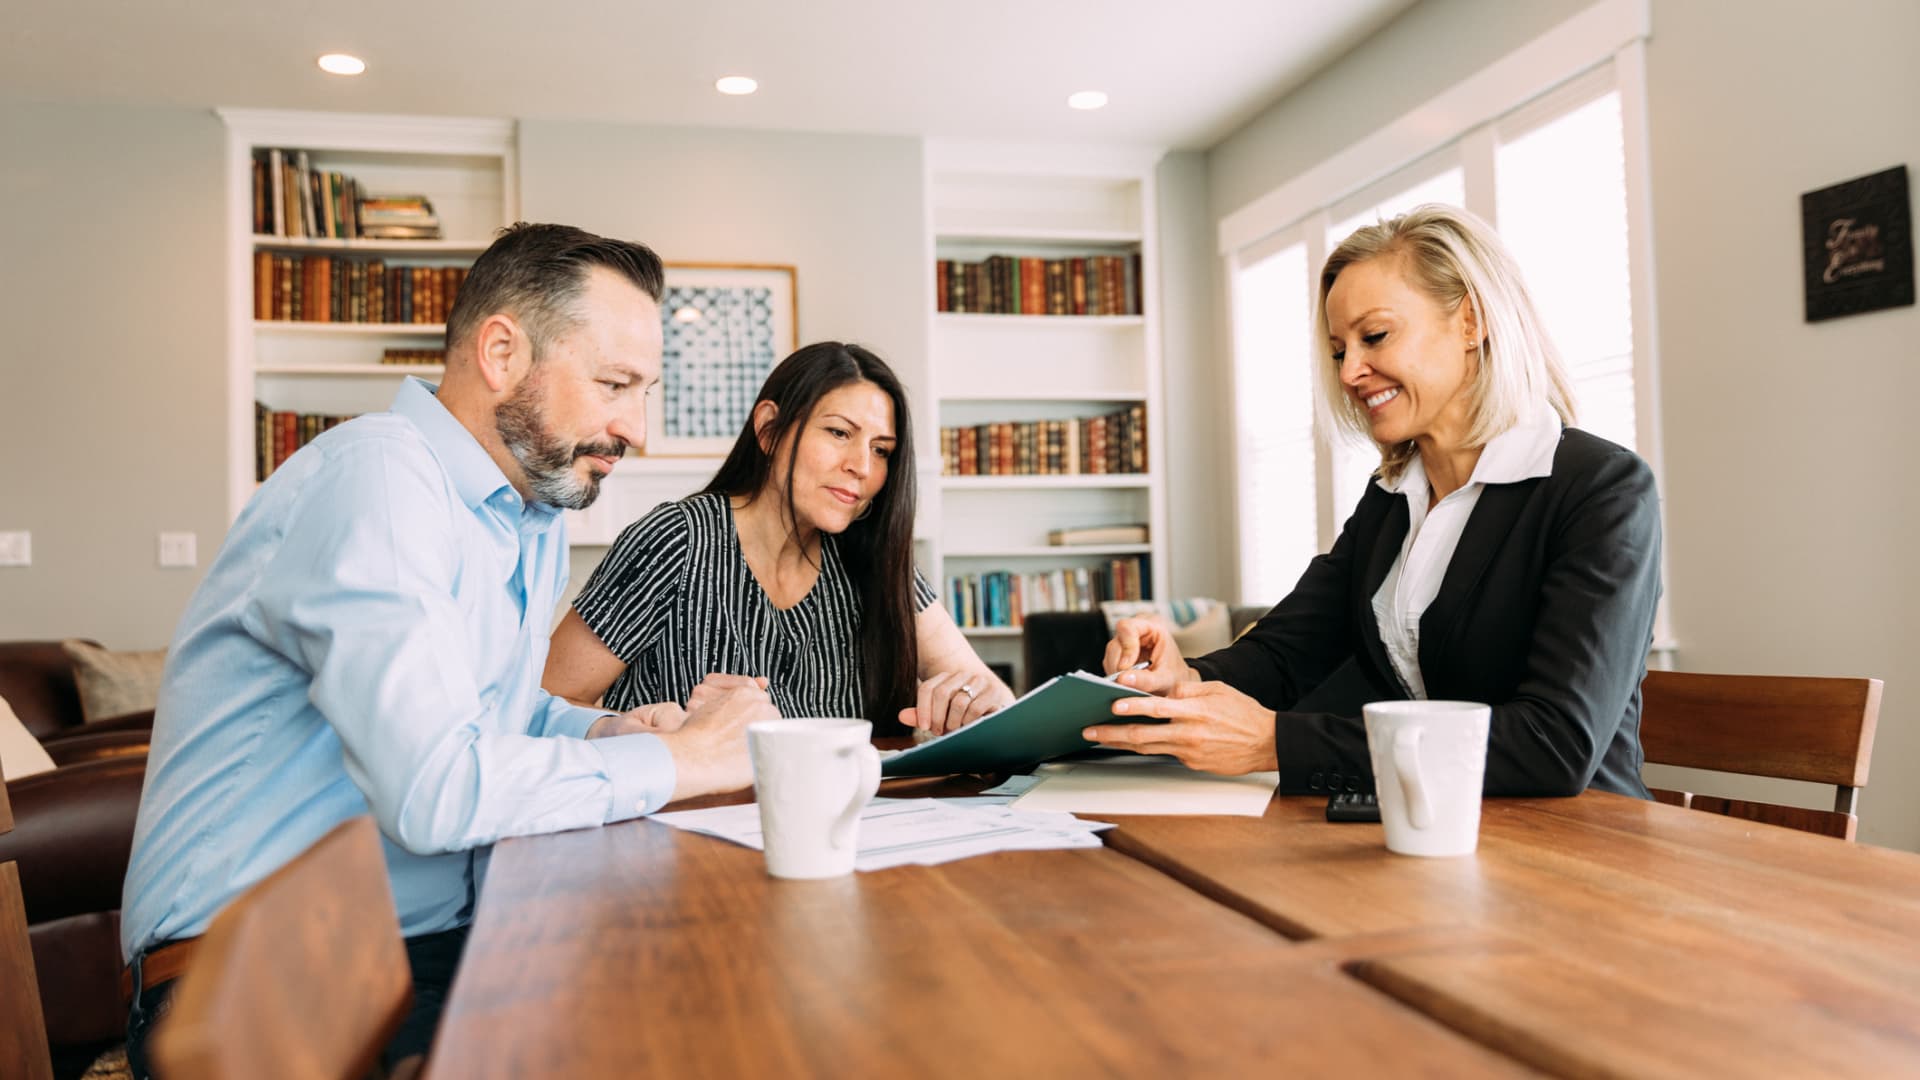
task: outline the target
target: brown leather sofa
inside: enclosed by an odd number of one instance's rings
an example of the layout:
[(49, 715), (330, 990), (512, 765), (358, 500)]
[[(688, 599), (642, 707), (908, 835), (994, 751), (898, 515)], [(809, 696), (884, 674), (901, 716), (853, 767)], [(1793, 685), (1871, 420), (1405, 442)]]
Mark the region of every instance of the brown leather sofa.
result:
[(0, 862), (17, 861), (48, 1037), (59, 1072), (61, 1059), (90, 1060), (93, 1051), (123, 1035), (126, 1015), (119, 996), (119, 912), (152, 723), (152, 711), (85, 724), (70, 663), (57, 642), (0, 642), (0, 695), (45, 747), (57, 768), (7, 783), (16, 828), (0, 838)]

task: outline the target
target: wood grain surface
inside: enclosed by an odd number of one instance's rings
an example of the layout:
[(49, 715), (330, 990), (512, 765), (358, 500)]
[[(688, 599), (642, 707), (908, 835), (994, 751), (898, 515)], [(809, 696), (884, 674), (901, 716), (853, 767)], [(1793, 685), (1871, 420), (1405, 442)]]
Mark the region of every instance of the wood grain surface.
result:
[[(17, 865), (11, 861), (0, 864), (0, 1077), (24, 1080), (50, 1080), (52, 1075), (49, 1052)], [(13, 821), (4, 782), (0, 782), (0, 834), (12, 831)]]
[[(1446, 859), (1400, 857), (1386, 851), (1379, 826), (1327, 825), (1319, 799), (1278, 798), (1261, 819), (1125, 818), (1108, 842), (1292, 938), (1318, 941), (1363, 980), (1489, 1046), (1549, 1072), (1576, 1076), (1913, 1074), (1920, 1071), (1920, 857), (1599, 792), (1572, 799), (1486, 801), (1477, 855)], [(1418, 931), (1452, 944), (1407, 951), (1391, 937)]]
[[(645, 821), (503, 843), (494, 852), (469, 949), (427, 1068), (431, 1077), (636, 1076), (1238, 1076), (1267, 1074), (1283, 1064), (1322, 1073), (1500, 1076), (1529, 1073), (1339, 971), (1337, 958), (1302, 948), (1138, 862), (1107, 850), (1008, 852), (931, 867), (904, 867), (817, 882), (773, 881), (759, 852)], [(886, 793), (907, 796), (940, 787), (892, 785)]]

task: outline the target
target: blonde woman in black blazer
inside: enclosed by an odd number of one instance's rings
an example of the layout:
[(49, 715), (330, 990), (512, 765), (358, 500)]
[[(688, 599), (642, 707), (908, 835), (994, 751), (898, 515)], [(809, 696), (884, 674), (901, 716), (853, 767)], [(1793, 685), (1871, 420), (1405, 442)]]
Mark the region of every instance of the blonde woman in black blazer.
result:
[[(1146, 753), (1173, 754), (1193, 767), (1228, 774), (1278, 768), (1285, 792), (1335, 790), (1372, 782), (1360, 706), (1370, 701), (1419, 697), (1487, 702), (1493, 707), (1484, 790), (1491, 795), (1573, 795), (1589, 787), (1647, 797), (1640, 775), (1640, 691), (1659, 593), (1660, 523), (1652, 472), (1634, 453), (1576, 428), (1569, 384), (1510, 256), (1486, 223), (1458, 208), (1430, 205), (1355, 233), (1334, 250), (1321, 276), (1322, 401), (1336, 424), (1366, 434), (1381, 448), (1382, 464), (1330, 552), (1315, 558), (1292, 593), (1230, 647), (1188, 662), (1158, 624), (1123, 620), (1106, 652), (1108, 671), (1151, 665), (1118, 678), (1157, 696), (1116, 702), (1118, 722), (1087, 729), (1089, 739)], [(1125, 723), (1142, 717), (1165, 718), (1168, 724)]]

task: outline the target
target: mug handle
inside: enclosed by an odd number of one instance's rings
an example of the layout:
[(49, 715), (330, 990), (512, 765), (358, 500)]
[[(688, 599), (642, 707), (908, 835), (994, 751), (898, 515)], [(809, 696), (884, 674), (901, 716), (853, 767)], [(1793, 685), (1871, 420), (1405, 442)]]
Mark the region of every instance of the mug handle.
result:
[(1422, 738), (1422, 729), (1408, 726), (1399, 728), (1394, 734), (1392, 748), (1393, 765), (1402, 788), (1410, 823), (1414, 829), (1425, 829), (1432, 825), (1432, 810), (1419, 767), (1418, 748)]
[(878, 752), (870, 743), (863, 743), (846, 749), (858, 759), (859, 777), (850, 802), (834, 823), (829, 835), (830, 845), (837, 850), (843, 849), (849, 844), (854, 827), (863, 809), (876, 793), (880, 782), (880, 762)]

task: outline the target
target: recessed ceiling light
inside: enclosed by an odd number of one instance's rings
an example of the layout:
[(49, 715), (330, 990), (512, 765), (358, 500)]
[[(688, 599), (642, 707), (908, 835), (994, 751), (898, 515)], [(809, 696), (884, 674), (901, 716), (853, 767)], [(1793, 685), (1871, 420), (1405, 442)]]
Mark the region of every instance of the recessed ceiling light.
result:
[(1105, 92), (1096, 90), (1083, 90), (1070, 95), (1067, 101), (1069, 107), (1080, 110), (1095, 110), (1104, 107), (1108, 102), (1108, 97)]
[(730, 75), (718, 79), (715, 84), (715, 89), (724, 94), (739, 96), (752, 94), (758, 89), (757, 81), (750, 77), (738, 75)]
[(330, 53), (319, 56), (317, 64), (325, 72), (336, 75), (348, 76), (359, 75), (366, 70), (366, 63), (357, 57), (341, 53)]
[(674, 322), (683, 324), (697, 322), (703, 320), (703, 314), (699, 309), (689, 306), (682, 306), (673, 312), (672, 318)]

